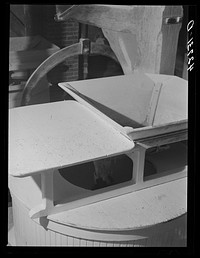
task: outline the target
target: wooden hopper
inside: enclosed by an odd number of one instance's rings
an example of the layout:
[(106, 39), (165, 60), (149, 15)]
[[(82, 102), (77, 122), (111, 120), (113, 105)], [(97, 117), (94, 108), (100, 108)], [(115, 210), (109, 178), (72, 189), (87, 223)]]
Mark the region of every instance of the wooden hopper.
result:
[[(172, 157), (174, 165), (165, 171), (161, 176), (156, 173), (151, 180), (146, 180), (144, 170), (146, 150), (154, 147), (181, 142), (187, 139), (187, 81), (172, 76), (150, 79), (151, 76), (134, 73), (133, 75), (121, 76), (60, 84), (60, 86), (81, 103), (70, 101), (16, 108), (10, 111), (9, 156), (9, 168), (11, 187), (18, 185), (26, 185), (22, 182), (29, 176), (40, 178), (39, 188), (36, 188), (40, 197), (36, 202), (28, 201), (29, 205), (33, 202), (30, 213), (31, 218), (44, 216), (91, 203), (166, 182), (186, 176), (187, 169), (186, 158), (181, 159), (176, 165), (175, 158), (169, 154), (173, 151), (166, 152), (167, 163)], [(133, 164), (131, 179), (124, 183), (120, 182), (99, 190), (84, 190), (84, 187), (77, 187), (65, 182), (68, 186), (62, 188), (54, 185), (59, 174), (57, 170), (97, 160), (120, 155), (125, 153), (132, 160)], [(179, 151), (178, 156), (183, 154), (184, 145), (173, 146), (174, 152)], [(21, 187), (20, 192), (21, 198), (30, 198)], [(171, 94), (182, 88), (181, 95)], [(14, 177), (23, 177), (24, 179), (18, 179)], [(59, 201), (54, 198), (58, 196)], [(169, 106), (168, 111), (165, 105)], [(26, 183), (30, 190), (30, 185)], [(59, 205), (60, 200), (63, 205)]]
[(56, 19), (62, 21), (71, 18), (76, 20), (81, 23), (93, 25), (101, 28), (104, 35), (109, 42), (110, 46), (117, 57), (125, 74), (131, 73), (135, 70), (139, 70), (145, 72), (158, 74), (174, 74), (174, 70), (179, 32), (181, 27), (181, 23), (183, 14), (183, 10), (181, 6), (157, 6), (123, 5), (75, 5), (71, 7), (63, 5), (57, 5), (57, 12)]
[[(89, 245), (90, 241), (96, 241), (98, 245), (105, 241), (107, 246), (126, 241), (126, 246), (152, 246), (156, 245), (166, 246), (171, 245), (169, 239), (176, 236), (176, 240), (171, 244), (180, 246), (185, 245), (185, 215), (187, 211), (186, 199), (187, 193), (187, 159), (186, 155), (187, 125), (187, 81), (173, 76), (157, 75), (135, 73), (130, 75), (59, 84), (79, 102), (65, 101), (10, 109), (9, 150), (9, 186), (12, 195), (14, 211), (16, 239), (18, 245), (63, 245), (74, 245), (79, 237), (84, 241), (76, 243), (82, 245)], [(119, 156), (123, 154), (131, 160), (131, 177), (123, 181), (119, 181), (109, 186), (96, 190), (88, 187), (93, 172), (89, 166), (90, 161)], [(122, 169), (116, 171), (122, 178), (126, 171), (127, 162)], [(154, 165), (157, 170), (150, 174), (149, 162)], [(169, 94), (181, 89), (181, 95)], [(165, 104), (170, 107), (167, 111)], [(33, 234), (28, 233), (32, 228)], [(125, 95), (127, 102), (123, 99)]]

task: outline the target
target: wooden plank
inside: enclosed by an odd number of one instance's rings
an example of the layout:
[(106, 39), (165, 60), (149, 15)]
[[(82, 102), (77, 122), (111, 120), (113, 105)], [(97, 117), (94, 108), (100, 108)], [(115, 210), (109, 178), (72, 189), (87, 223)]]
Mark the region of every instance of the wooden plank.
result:
[(91, 241), (87, 240), (87, 247), (93, 247), (94, 245), (94, 241)]
[(105, 247), (106, 246), (106, 242), (102, 241), (100, 243), (100, 247)]
[(82, 247), (85, 246), (83, 247), (87, 246), (87, 240), (85, 239), (80, 239), (80, 246)]
[(74, 238), (69, 236), (67, 236), (68, 239), (67, 246), (74, 246)]
[(177, 142), (185, 140), (187, 140), (188, 136), (188, 134), (187, 130), (183, 130), (176, 132), (167, 134), (160, 136), (156, 136), (151, 138), (151, 137), (144, 139), (143, 139), (136, 141), (137, 143), (147, 149), (152, 147), (159, 146), (163, 145)]
[(146, 150), (142, 147), (141, 149), (141, 147), (137, 145), (135, 148), (135, 150), (131, 155), (127, 155), (133, 160), (133, 179), (136, 184), (143, 182), (144, 166), (145, 156), (145, 152)]
[(51, 231), (50, 230), (46, 230), (46, 246), (50, 246), (51, 244)]
[(155, 116), (158, 103), (160, 94), (161, 93), (162, 85), (161, 83), (156, 83), (158, 84), (155, 84), (151, 99), (149, 107), (149, 110), (147, 114), (146, 121), (146, 125), (153, 125), (154, 123)]
[(73, 246), (80, 246), (80, 239), (78, 238), (74, 238), (74, 242)]
[(113, 129), (110, 125), (87, 108), (75, 101), (63, 101), (52, 103), (25, 107), (21, 107), (9, 110), (9, 174), (15, 176), (28, 176), (34, 173), (39, 173), (52, 169), (61, 168), (88, 161), (103, 158), (128, 152), (134, 148), (134, 143), (120, 134), (117, 130)]
[(61, 245), (63, 246), (67, 246), (67, 236), (66, 236), (62, 234), (61, 235)]
[(142, 128), (136, 129), (131, 130), (133, 131), (129, 131), (128, 136), (135, 141), (141, 139), (139, 140), (154, 136), (166, 134), (174, 132), (177, 132), (181, 130), (187, 130), (188, 126), (188, 121), (186, 120), (182, 120), (180, 121), (154, 126), (147, 126)]
[(50, 246), (56, 246), (56, 232), (52, 231), (49, 231), (50, 235)]

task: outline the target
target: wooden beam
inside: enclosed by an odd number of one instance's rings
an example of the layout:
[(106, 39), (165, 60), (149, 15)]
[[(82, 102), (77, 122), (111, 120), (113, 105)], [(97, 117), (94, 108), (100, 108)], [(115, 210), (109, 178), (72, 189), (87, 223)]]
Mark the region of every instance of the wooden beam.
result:
[(153, 89), (152, 95), (150, 103), (149, 108), (146, 119), (145, 124), (145, 125), (150, 126), (148, 125), (153, 126), (155, 116), (157, 107), (160, 94), (162, 87), (162, 83), (155, 83), (155, 85)]
[(47, 172), (41, 173), (41, 183), (42, 199), (41, 203), (37, 206), (33, 208), (29, 211), (29, 216), (33, 219), (39, 217), (46, 216), (50, 210), (52, 210), (54, 206), (53, 198), (53, 190), (54, 192), (53, 185), (53, 177), (54, 171), (51, 171)]
[(148, 126), (131, 130), (129, 131), (128, 135), (132, 140), (136, 141), (147, 138), (161, 135), (165, 135), (171, 133), (181, 131), (187, 131), (188, 127), (188, 121), (186, 120), (182, 120), (180, 121), (174, 122), (166, 124), (154, 126)]

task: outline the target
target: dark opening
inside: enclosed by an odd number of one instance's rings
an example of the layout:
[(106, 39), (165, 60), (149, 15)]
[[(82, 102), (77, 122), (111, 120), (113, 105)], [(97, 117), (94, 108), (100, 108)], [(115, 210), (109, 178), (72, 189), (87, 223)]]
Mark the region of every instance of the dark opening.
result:
[(123, 71), (119, 63), (118, 63), (112, 59), (106, 56), (100, 55), (92, 55), (88, 57), (88, 74), (87, 79), (91, 79), (105, 77), (115, 76), (120, 75), (124, 75)]
[(66, 180), (75, 185), (89, 190), (94, 190), (112, 185), (113, 185), (128, 181), (132, 179), (133, 162), (132, 161), (128, 156), (124, 155), (120, 155), (113, 158), (109, 158), (101, 160), (106, 165), (101, 167), (100, 169), (104, 169), (103, 174), (106, 174), (108, 170), (109, 171), (108, 173), (112, 178), (109, 184), (100, 178), (100, 180), (95, 180), (95, 169), (94, 162), (88, 162), (83, 164), (77, 165), (62, 169), (59, 170), (60, 175)]
[(144, 173), (144, 180), (148, 180), (155, 176), (161, 176), (165, 173), (169, 174), (176, 173), (182, 171), (187, 164), (187, 141), (185, 140), (186, 141), (182, 141), (165, 145), (164, 145), (157, 147), (149, 148), (146, 152), (145, 160)]

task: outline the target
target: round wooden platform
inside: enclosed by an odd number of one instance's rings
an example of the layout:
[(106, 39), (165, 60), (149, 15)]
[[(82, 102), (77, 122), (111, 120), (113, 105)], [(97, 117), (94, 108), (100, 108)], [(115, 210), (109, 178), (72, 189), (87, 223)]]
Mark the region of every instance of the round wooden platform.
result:
[(187, 177), (170, 182), (120, 196), (60, 213), (37, 219), (31, 219), (29, 215), (30, 209), (19, 199), (12, 192), (13, 214), (15, 235), (15, 244), (22, 246), (114, 246), (120, 246), (132, 247), (141, 246), (145, 247), (160, 246), (186, 246), (187, 234), (186, 192), (187, 188)]
[(161, 184), (153, 187), (126, 194), (88, 205), (64, 212), (59, 213), (47, 216), (49, 220), (78, 228), (97, 230), (119, 231), (130, 230), (150, 226), (171, 220), (186, 213), (187, 211), (187, 177), (179, 179), (170, 182)]

